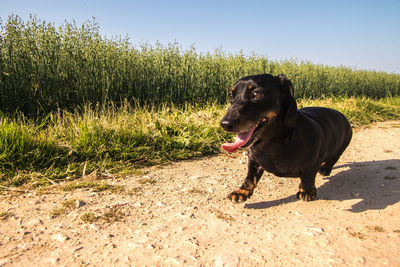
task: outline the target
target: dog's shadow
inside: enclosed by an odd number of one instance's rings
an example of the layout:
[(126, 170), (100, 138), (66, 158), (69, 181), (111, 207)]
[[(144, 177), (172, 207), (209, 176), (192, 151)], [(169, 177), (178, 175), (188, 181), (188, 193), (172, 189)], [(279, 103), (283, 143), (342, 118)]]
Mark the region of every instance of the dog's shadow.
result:
[[(317, 188), (317, 199), (332, 200), (336, 200), (340, 201), (352, 199), (357, 199), (361, 200), (352, 205), (349, 211), (354, 212), (362, 212), (368, 210), (378, 210), (383, 209), (400, 201), (400, 160), (395, 159), (391, 160), (374, 161), (362, 162), (358, 162), (335, 166), (334, 169), (345, 169), (333, 175), (322, 178), (328, 180), (321, 186)], [(276, 200), (245, 204), (245, 208), (254, 209), (264, 209), (283, 204), (298, 201), (295, 195)], [(321, 176), (316, 178), (321, 180)]]

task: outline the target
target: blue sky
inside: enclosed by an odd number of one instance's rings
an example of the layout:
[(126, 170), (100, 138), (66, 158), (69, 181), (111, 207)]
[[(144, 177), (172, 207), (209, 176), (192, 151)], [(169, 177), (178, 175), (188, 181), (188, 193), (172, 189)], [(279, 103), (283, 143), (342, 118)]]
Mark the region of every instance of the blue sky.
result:
[(94, 17), (99, 24), (101, 34), (107, 36), (128, 35), (133, 44), (146, 41), (153, 43), (158, 41), (165, 45), (175, 40), (186, 49), (192, 44), (201, 52), (213, 51), (217, 47), (226, 52), (236, 53), (241, 50), (247, 55), (254, 52), (274, 60), (295, 58), (333, 66), (341, 65), (363, 69), (400, 73), (400, 0), (394, 0), (334, 0), (304, 1), (287, 0), (263, 1), (249, 0), (245, 1), (173, 0), (124, 1), (120, 0), (107, 1), (81, 0), (77, 1), (37, 0), (1, 0), (0, 16), (4, 24), (10, 14), (17, 14), (25, 20), (29, 18), (29, 14), (35, 14), (40, 19), (60, 24), (74, 20), (79, 24)]

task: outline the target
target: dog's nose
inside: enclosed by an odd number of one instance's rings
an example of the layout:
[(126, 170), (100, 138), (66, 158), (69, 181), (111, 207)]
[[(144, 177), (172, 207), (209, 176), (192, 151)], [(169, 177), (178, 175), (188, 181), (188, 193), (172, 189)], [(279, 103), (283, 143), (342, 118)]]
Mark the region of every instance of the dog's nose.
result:
[(223, 119), (220, 124), (223, 129), (227, 131), (231, 131), (233, 128), (233, 122), (229, 120)]

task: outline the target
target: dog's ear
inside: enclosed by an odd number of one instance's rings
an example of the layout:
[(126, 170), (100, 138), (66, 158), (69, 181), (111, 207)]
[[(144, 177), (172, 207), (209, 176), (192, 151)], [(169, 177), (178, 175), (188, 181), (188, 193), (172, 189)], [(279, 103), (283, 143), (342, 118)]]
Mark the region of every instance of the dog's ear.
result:
[(285, 102), (286, 107), (284, 107), (286, 110), (284, 121), (285, 126), (292, 128), (294, 128), (296, 125), (297, 115), (297, 105), (295, 100), (293, 96), (288, 96), (287, 99), (286, 104)]
[(297, 116), (297, 105), (294, 96), (293, 86), (291, 82), (287, 79), (285, 75), (282, 74), (278, 76), (280, 80), (281, 89), (286, 93), (286, 95), (282, 108), (285, 113), (284, 122), (285, 126), (292, 128), (294, 128), (296, 124)]
[(289, 92), (294, 98), (294, 93), (293, 86), (291, 82), (284, 74), (281, 74), (277, 77), (280, 79), (280, 83), (281, 87), (284, 91)]

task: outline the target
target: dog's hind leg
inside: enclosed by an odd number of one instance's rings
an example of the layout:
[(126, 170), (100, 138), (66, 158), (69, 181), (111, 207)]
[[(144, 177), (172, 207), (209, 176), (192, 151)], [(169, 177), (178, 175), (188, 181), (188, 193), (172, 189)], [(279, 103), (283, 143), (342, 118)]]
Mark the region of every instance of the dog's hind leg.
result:
[(322, 175), (325, 176), (329, 176), (332, 170), (334, 165), (336, 164), (340, 157), (343, 153), (347, 147), (350, 142), (351, 138), (351, 131), (348, 140), (344, 143), (342, 147), (335, 156), (325, 162), (322, 163), (320, 167), (318, 172)]
[(321, 166), (318, 171), (321, 175), (325, 176), (329, 176), (331, 172), (334, 165), (335, 165), (339, 158), (338, 157), (332, 160), (329, 160), (325, 162), (322, 163)]
[(299, 185), (299, 190), (297, 194), (296, 195), (298, 199), (301, 199), (305, 201), (311, 201), (315, 200), (317, 193), (317, 191), (315, 185), (315, 177), (317, 173), (317, 170), (313, 169), (314, 170), (306, 170), (304, 174), (300, 177), (301, 181)]
[(229, 194), (227, 198), (231, 200), (232, 202), (237, 203), (246, 201), (247, 199), (251, 197), (256, 187), (258, 182), (262, 175), (264, 171), (260, 165), (253, 159), (252, 160), (249, 156), (248, 171), (247, 175), (243, 183), (238, 190), (235, 191), (230, 194)]

